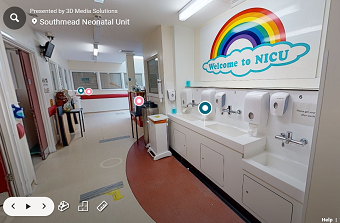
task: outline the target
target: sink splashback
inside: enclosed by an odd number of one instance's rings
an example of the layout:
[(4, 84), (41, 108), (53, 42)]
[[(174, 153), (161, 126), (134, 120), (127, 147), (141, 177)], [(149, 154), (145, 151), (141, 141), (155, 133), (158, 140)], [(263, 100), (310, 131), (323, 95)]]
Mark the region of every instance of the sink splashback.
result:
[[(269, 115), (267, 126), (258, 128), (258, 135), (262, 136), (266, 136), (267, 141), (266, 148), (268, 152), (274, 153), (296, 162), (300, 163), (304, 165), (308, 165), (311, 147), (311, 143), (303, 147), (292, 145), (286, 145), (285, 147), (281, 147), (281, 142), (274, 137), (282, 132), (292, 131), (294, 134), (294, 138), (300, 139), (301, 138), (305, 138), (310, 142), (312, 142), (313, 128), (312, 126), (308, 126), (292, 123), (292, 115), (294, 103), (306, 103), (317, 104), (318, 91), (308, 91), (286, 90), (283, 92), (287, 92), (291, 95), (286, 113), (281, 117)], [(233, 110), (237, 110), (239, 109), (244, 113), (244, 102), (245, 96), (248, 92), (255, 91), (252, 89), (215, 89), (216, 93), (221, 92), (226, 92), (226, 101), (225, 108), (229, 105), (231, 105)], [(228, 115), (226, 112), (222, 115), (218, 109), (213, 120), (223, 124), (234, 126), (248, 131), (248, 123), (244, 121), (243, 115), (232, 114)], [(201, 102), (201, 92), (209, 88), (192, 88), (193, 98), (197, 104)], [(281, 92), (280, 90), (256, 89), (256, 91), (266, 91), (271, 95), (277, 92)], [(200, 115), (196, 107), (189, 111), (191, 114)]]

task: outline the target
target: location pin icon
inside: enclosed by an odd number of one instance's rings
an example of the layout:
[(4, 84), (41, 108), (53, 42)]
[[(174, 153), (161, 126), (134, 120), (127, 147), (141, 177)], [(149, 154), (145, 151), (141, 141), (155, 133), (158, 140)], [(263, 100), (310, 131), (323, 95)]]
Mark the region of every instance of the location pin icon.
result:
[(34, 19), (33, 17), (32, 22), (34, 25), (37, 23), (37, 19), (35, 18)]

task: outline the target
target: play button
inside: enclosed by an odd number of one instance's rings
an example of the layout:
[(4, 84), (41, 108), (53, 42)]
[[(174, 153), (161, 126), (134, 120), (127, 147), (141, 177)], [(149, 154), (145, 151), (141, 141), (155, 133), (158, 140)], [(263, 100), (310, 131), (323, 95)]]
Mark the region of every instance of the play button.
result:
[(54, 210), (54, 203), (50, 198), (46, 197), (10, 197), (5, 200), (3, 207), (5, 213), (10, 216), (49, 216)]

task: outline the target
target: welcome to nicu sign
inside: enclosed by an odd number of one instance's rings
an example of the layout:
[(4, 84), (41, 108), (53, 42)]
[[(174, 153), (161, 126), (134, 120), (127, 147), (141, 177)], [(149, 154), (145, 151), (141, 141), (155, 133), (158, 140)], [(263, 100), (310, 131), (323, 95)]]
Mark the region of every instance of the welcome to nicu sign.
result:
[[(263, 8), (250, 8), (237, 14), (227, 21), (221, 29), (215, 39), (211, 49), (210, 60), (203, 64), (203, 69), (209, 73), (220, 74), (231, 74), (237, 77), (245, 76), (252, 72), (262, 72), (269, 69), (274, 66), (284, 66), (295, 63), (301, 58), (310, 52), (310, 46), (306, 43), (293, 43), (286, 41), (286, 35), (284, 27), (280, 19), (272, 12)], [(240, 49), (236, 49), (227, 54), (230, 47), (234, 42), (241, 39), (245, 39), (249, 41), (253, 47), (247, 47)]]

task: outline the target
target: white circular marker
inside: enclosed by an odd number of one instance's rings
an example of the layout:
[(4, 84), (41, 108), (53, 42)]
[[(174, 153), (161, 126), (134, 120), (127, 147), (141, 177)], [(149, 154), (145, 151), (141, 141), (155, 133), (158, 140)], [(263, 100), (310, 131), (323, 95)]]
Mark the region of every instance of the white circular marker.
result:
[(85, 92), (87, 96), (88, 95), (92, 95), (93, 92), (91, 88), (87, 88)]
[(140, 96), (137, 96), (136, 98), (135, 96), (134, 103), (136, 106), (142, 106), (144, 103), (144, 98)]
[(203, 115), (208, 115), (210, 114), (212, 110), (212, 106), (210, 102), (206, 101), (202, 101), (199, 105), (198, 107), (198, 111)]
[[(102, 161), (99, 166), (104, 169), (108, 168), (112, 168), (117, 166), (121, 164), (123, 161), (123, 159), (121, 158), (109, 158), (109, 159)], [(115, 161), (113, 165), (110, 165), (108, 166), (104, 164), (107, 162), (113, 160), (117, 161), (116, 162)]]

